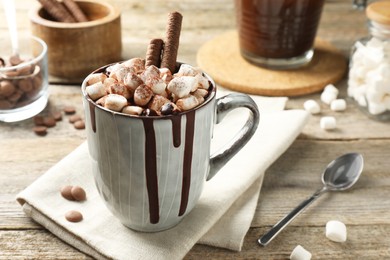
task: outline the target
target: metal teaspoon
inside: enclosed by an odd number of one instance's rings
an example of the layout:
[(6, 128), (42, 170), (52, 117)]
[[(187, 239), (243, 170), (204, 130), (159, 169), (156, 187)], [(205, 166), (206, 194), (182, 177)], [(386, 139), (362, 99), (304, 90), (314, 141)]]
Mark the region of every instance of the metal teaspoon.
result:
[(274, 238), (297, 216), (319, 196), (328, 191), (340, 191), (345, 190), (354, 185), (360, 176), (363, 169), (363, 156), (358, 153), (347, 153), (337, 158), (329, 163), (322, 176), (323, 187), (315, 192), (312, 196), (304, 201), (300, 204), (276, 224), (265, 234), (258, 239), (258, 243), (263, 246), (265, 246)]

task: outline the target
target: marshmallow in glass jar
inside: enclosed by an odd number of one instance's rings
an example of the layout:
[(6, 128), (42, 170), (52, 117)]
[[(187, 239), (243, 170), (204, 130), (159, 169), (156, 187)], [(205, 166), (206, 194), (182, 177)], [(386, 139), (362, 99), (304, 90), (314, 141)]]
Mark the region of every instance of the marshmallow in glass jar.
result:
[(390, 119), (390, 1), (378, 1), (369, 5), (366, 10), (366, 14), (369, 21), (369, 26), (370, 36), (357, 41), (353, 47), (350, 64), (348, 84), (348, 95), (354, 99), (362, 110), (372, 118), (385, 121)]

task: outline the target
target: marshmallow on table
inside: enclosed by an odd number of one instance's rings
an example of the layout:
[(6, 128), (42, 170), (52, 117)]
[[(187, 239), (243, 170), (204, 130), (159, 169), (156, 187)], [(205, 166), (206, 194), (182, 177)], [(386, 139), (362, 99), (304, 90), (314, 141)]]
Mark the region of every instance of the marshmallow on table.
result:
[(295, 247), (290, 256), (290, 259), (293, 260), (310, 260), (312, 255), (310, 252), (305, 249), (300, 245), (299, 245)]
[(330, 105), (331, 110), (336, 111), (344, 111), (346, 108), (346, 101), (343, 99), (335, 99), (337, 100), (333, 100)]
[(314, 100), (308, 100), (306, 101), (305, 101), (303, 105), (305, 110), (311, 113), (312, 114), (317, 114), (321, 112), (321, 109), (319, 104)]
[(320, 121), (320, 127), (323, 129), (327, 130), (331, 130), (336, 128), (336, 119), (334, 117), (330, 116), (324, 116), (326, 117), (322, 117)]
[(346, 227), (344, 223), (336, 220), (331, 220), (326, 223), (326, 237), (331, 240), (335, 242), (345, 242), (347, 238), (347, 232)]
[(320, 98), (323, 103), (330, 105), (330, 104), (332, 101), (337, 99), (337, 94), (335, 92), (331, 91), (323, 91), (321, 94)]
[(339, 90), (332, 84), (328, 84), (324, 89), (323, 92), (327, 92), (335, 94), (337, 96), (339, 94)]

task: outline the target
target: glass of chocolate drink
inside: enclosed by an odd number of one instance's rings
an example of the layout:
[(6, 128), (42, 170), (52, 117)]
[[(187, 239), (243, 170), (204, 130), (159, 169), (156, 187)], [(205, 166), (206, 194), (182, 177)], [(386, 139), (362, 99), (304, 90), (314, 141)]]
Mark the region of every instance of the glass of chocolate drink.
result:
[(248, 61), (259, 66), (274, 69), (292, 69), (304, 66), (310, 62), (313, 56), (313, 46), (324, 3), (324, 0), (235, 0), (237, 22), (241, 55)]

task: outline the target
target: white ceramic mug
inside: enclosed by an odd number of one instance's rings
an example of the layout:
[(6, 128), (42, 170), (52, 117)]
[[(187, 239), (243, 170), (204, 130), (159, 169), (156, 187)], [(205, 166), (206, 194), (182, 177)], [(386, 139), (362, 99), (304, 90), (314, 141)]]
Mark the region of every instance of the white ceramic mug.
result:
[[(95, 104), (88, 96), (85, 90), (86, 86), (86, 80), (82, 83), (83, 100), (89, 150), (93, 168), (93, 173), (98, 191), (109, 209), (124, 225), (132, 229), (140, 231), (153, 232), (167, 229), (179, 223), (181, 219), (193, 209), (201, 194), (205, 182), (214, 176), (218, 170), (240, 150), (252, 136), (256, 130), (259, 122), (259, 112), (255, 103), (249, 96), (242, 94), (231, 94), (216, 100), (216, 85), (209, 76), (205, 75), (212, 84), (212, 89), (204, 103), (194, 109), (173, 115), (163, 116), (135, 116), (111, 111)], [(219, 123), (228, 112), (239, 107), (247, 107), (251, 112), (246, 123), (224, 150), (218, 152), (210, 157), (210, 146), (214, 123)], [(94, 72), (104, 71), (105, 67)]]

